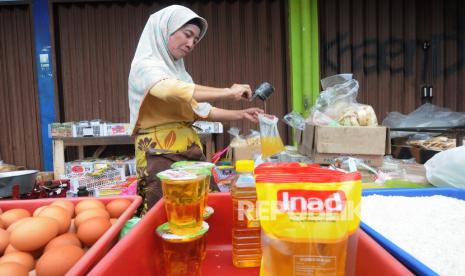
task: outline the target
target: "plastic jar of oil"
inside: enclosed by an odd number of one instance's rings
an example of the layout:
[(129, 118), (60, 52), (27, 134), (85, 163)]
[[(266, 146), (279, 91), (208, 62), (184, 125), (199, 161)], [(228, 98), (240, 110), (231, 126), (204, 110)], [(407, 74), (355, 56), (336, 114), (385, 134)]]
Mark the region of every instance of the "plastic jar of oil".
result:
[(171, 276), (201, 276), (201, 268), (202, 262), (205, 258), (206, 254), (206, 234), (209, 228), (208, 223), (203, 222), (201, 227), (197, 232), (187, 235), (177, 235), (172, 232), (169, 223), (165, 223), (159, 226), (156, 231), (158, 236), (162, 239), (163, 263), (164, 275)]
[(205, 193), (204, 204), (205, 208), (204, 210), (203, 219), (207, 219), (214, 213), (214, 209), (210, 206), (207, 205), (208, 199), (208, 194), (210, 190), (210, 182), (211, 180), (212, 168), (216, 166), (212, 163), (199, 161), (179, 161), (172, 164), (171, 167), (172, 169), (183, 170), (189, 172), (194, 173), (198, 175), (205, 176)]
[(202, 176), (184, 171), (174, 170), (170, 169), (161, 172), (156, 175), (161, 179), (163, 192), (163, 196), (165, 203), (165, 207), (169, 225), (173, 233), (177, 235), (186, 235), (195, 233), (201, 229), (203, 220), (205, 192), (205, 176)]
[(236, 171), (238, 175), (232, 186), (231, 192), (233, 204), (233, 216), (232, 239), (233, 253), (232, 251), (233, 264), (237, 267), (256, 267), (260, 266), (261, 258), (261, 234), (260, 223), (256, 216), (255, 206), (257, 201), (255, 182), (253, 174), (254, 164), (253, 160), (240, 160), (236, 162)]

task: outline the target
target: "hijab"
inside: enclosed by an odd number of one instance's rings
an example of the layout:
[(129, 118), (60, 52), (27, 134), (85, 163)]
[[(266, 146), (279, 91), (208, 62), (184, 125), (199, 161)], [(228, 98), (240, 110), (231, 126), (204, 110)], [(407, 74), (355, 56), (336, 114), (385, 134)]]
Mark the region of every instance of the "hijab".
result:
[(207, 21), (188, 8), (178, 5), (171, 5), (151, 15), (146, 24), (141, 35), (131, 66), (128, 82), (128, 92), (130, 112), (130, 125), (133, 130), (136, 123), (139, 110), (145, 95), (151, 87), (161, 80), (171, 78), (191, 83), (194, 81), (185, 69), (183, 59), (174, 60), (169, 51), (168, 46), (168, 40), (171, 35), (182, 27), (189, 21), (195, 18), (199, 19), (203, 27), (200, 29), (199, 42), (204, 36), (208, 27)]

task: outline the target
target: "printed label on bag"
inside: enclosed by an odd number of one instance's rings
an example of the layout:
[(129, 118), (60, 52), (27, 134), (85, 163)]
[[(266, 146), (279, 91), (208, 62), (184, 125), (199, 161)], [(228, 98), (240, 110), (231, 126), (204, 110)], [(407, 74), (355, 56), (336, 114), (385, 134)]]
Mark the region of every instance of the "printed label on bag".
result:
[(336, 275), (336, 256), (312, 256), (298, 255), (294, 255), (294, 276), (320, 275)]

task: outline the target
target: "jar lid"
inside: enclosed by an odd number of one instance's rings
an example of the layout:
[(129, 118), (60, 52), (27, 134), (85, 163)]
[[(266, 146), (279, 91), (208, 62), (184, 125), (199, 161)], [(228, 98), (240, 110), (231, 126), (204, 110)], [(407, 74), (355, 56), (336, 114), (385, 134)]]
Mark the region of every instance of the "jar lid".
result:
[(203, 236), (209, 229), (209, 225), (204, 220), (201, 227), (197, 232), (185, 235), (179, 235), (173, 234), (169, 225), (169, 221), (157, 227), (156, 232), (163, 240), (170, 242), (186, 242), (194, 240), (199, 238)]
[(204, 210), (203, 217), (204, 220), (208, 219), (210, 217), (214, 214), (214, 209), (210, 206), (206, 206)]
[(210, 169), (216, 166), (213, 163), (200, 161), (180, 161), (173, 163), (170, 167), (174, 169), (178, 169), (182, 168), (183, 169), (187, 167), (192, 168), (190, 167), (199, 168), (205, 168)]
[(199, 177), (194, 173), (189, 172), (180, 170), (168, 169), (157, 174), (157, 177), (161, 179), (162, 180), (193, 180)]

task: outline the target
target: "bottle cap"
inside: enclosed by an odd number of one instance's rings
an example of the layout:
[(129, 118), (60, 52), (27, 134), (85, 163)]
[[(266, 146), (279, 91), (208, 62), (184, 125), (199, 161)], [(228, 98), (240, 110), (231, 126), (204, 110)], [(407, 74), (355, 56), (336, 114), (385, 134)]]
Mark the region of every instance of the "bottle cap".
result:
[(252, 160), (240, 160), (236, 161), (236, 171), (239, 172), (253, 172), (254, 170), (254, 161)]

